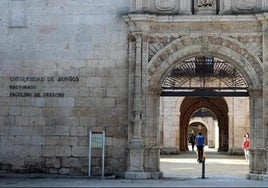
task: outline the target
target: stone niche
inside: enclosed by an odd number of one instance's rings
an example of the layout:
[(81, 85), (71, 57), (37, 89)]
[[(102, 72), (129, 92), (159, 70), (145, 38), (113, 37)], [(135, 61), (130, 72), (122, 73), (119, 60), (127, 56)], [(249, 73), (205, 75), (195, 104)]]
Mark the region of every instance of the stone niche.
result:
[(232, 12), (235, 13), (245, 13), (258, 12), (262, 11), (262, 0), (234, 0), (230, 1), (232, 2)]
[(131, 0), (131, 7), (130, 12), (140, 13), (144, 13), (165, 14), (183, 14), (187, 15), (188, 14), (192, 14), (192, 13), (191, 9), (192, 5), (191, 1), (187, 0)]
[(268, 1), (266, 0), (221, 0), (220, 3), (220, 14), (247, 14), (263, 12), (268, 10)]
[(194, 3), (194, 14), (201, 15), (207, 15), (216, 14), (217, 3), (216, 0), (195, 0)]

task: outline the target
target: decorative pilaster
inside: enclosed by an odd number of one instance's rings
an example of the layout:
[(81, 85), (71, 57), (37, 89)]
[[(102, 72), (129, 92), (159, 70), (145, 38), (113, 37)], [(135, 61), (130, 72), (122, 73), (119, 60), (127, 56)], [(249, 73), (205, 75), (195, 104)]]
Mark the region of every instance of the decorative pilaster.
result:
[(132, 118), (131, 125), (131, 133), (132, 137), (130, 138), (129, 147), (129, 163), (127, 172), (125, 174), (125, 178), (130, 179), (147, 179), (148, 174), (144, 172), (144, 141), (142, 137), (142, 127), (144, 123), (142, 112), (143, 107), (142, 106), (142, 42), (143, 36), (142, 32), (134, 32), (135, 44), (135, 53), (134, 78), (133, 105), (133, 109), (129, 117)]
[[(268, 50), (268, 13), (263, 13), (262, 27), (263, 37), (263, 67), (264, 65), (263, 72), (263, 96), (264, 112), (263, 116), (264, 120), (263, 125), (263, 134), (264, 152), (263, 150), (264, 159), (263, 163), (266, 164), (266, 172), (264, 172), (266, 175), (265, 179), (268, 181)], [(268, 4), (265, 0), (265, 8), (267, 11)]]

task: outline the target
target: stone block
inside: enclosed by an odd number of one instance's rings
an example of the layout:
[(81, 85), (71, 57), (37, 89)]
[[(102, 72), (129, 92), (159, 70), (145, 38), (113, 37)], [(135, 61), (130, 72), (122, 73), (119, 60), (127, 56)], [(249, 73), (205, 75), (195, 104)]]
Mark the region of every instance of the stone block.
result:
[(32, 106), (38, 107), (42, 107), (45, 106), (45, 100), (42, 98), (33, 98), (32, 101)]
[(58, 174), (59, 172), (58, 168), (49, 168), (48, 172), (51, 174)]
[(9, 12), (9, 26), (12, 27), (26, 27), (26, 9), (25, 0), (12, 0), (10, 1)]
[(30, 124), (30, 120), (29, 122), (30, 118), (31, 117), (25, 116), (16, 116), (15, 119), (15, 126), (29, 126)]
[(9, 113), (9, 108), (7, 107), (4, 106), (6, 105), (2, 106), (1, 105), (0, 112), (0, 116), (7, 116)]
[(101, 84), (101, 77), (89, 77), (86, 82), (86, 86), (90, 88), (100, 88)]
[(55, 147), (53, 146), (43, 146), (42, 149), (42, 155), (45, 157), (56, 157), (55, 152)]
[(45, 137), (43, 136), (31, 136), (31, 142), (30, 140), (31, 144), (32, 145), (45, 145)]
[(31, 128), (30, 126), (30, 131), (32, 136), (38, 136), (43, 134), (43, 128), (40, 126), (41, 127), (37, 126), (32, 126)]
[(79, 136), (78, 139), (78, 144), (76, 145), (81, 146), (88, 146), (89, 140), (88, 136), (84, 136), (84, 137)]
[(147, 179), (148, 178), (148, 174), (145, 172), (125, 172), (125, 178), (128, 179)]
[(42, 147), (40, 144), (39, 146), (35, 145), (36, 146), (27, 146), (27, 151), (28, 157), (29, 155), (32, 159), (33, 160), (41, 160), (40, 156), (42, 156)]
[(67, 157), (71, 156), (72, 150), (72, 146), (54, 146), (55, 150), (55, 156), (58, 157)]
[(59, 158), (53, 157), (49, 157), (48, 159), (48, 156), (45, 160), (45, 166), (48, 168), (60, 168), (61, 164), (61, 159)]
[(22, 116), (42, 116), (42, 109), (38, 107), (22, 107), (21, 112), (22, 112)]
[(9, 109), (9, 113), (8, 111), (9, 115), (14, 116), (20, 116), (21, 114), (21, 107), (10, 107)]
[(70, 157), (72, 158), (62, 158), (62, 166), (65, 167), (70, 167), (81, 168), (81, 163), (79, 158), (74, 158)]
[[(0, 137), (1, 135), (0, 139), (0, 143), (2, 143), (5, 139), (3, 138), (2, 137), (9, 134), (9, 129), (10, 131), (9, 126), (3, 125), (4, 126), (0, 126)], [(0, 119), (2, 119), (1, 117)], [(2, 142), (1, 141), (2, 139)]]
[(80, 118), (78, 117), (66, 117), (64, 118), (65, 122), (65, 125), (68, 126), (76, 126), (74, 127), (79, 126), (79, 122)]
[(96, 125), (96, 118), (92, 116), (93, 117), (80, 117), (80, 122), (79, 120), (80, 126), (88, 127), (92, 127)]
[[(50, 107), (44, 107), (46, 108), (42, 108), (42, 115), (45, 117), (51, 117), (49, 118), (54, 117), (59, 117), (61, 115), (61, 111), (57, 106), (56, 108)], [(54, 102), (53, 100), (52, 102)]]
[(268, 175), (263, 175), (263, 181), (268, 182)]
[(30, 143), (31, 140), (31, 136), (27, 136), (23, 135), (25, 136), (15, 136), (14, 139), (14, 144), (19, 145), (30, 145), (31, 141)]
[(90, 91), (91, 97), (102, 97), (107, 96), (107, 89), (105, 88), (90, 88)]
[(59, 99), (59, 106), (62, 107), (74, 107), (74, 98), (68, 97), (67, 98), (63, 98)]
[(89, 97), (90, 95), (90, 90), (87, 88), (79, 88), (79, 92), (78, 90), (80, 96), (83, 97)]
[(88, 130), (87, 132), (88, 128), (86, 127), (82, 127), (74, 126), (76, 127), (72, 126), (74, 127), (70, 127), (70, 136), (87, 136), (88, 134)]
[(115, 108), (116, 104), (115, 106), (116, 102), (116, 98), (105, 98), (101, 99), (103, 100), (103, 105), (101, 106), (108, 108)]
[(82, 107), (95, 106), (95, 102), (94, 99), (90, 98), (86, 98), (82, 97), (84, 98), (80, 97), (82, 98), (76, 98), (75, 101), (75, 106), (78, 107)]
[(44, 117), (40, 116), (41, 117), (30, 117), (29, 124), (29, 125), (34, 126), (44, 126), (46, 122), (46, 119)]
[(17, 127), (10, 127), (10, 134), (15, 136), (24, 135), (26, 136), (31, 134), (31, 132), (30, 127), (27, 127), (23, 126), (25, 127), (19, 126), (15, 126)]
[(63, 175), (67, 175), (70, 174), (70, 169), (68, 168), (60, 168), (59, 170), (59, 174)]
[(88, 146), (73, 146), (72, 149), (71, 155), (75, 157), (87, 157), (88, 155)]
[(65, 136), (69, 135), (69, 127), (65, 126), (53, 125), (55, 126), (47, 126), (43, 127), (43, 133), (46, 135), (54, 135), (61, 136)]
[(61, 136), (46, 136), (46, 137), (45, 141), (46, 140), (45, 144), (49, 146), (68, 146), (77, 145), (78, 139), (77, 137)]

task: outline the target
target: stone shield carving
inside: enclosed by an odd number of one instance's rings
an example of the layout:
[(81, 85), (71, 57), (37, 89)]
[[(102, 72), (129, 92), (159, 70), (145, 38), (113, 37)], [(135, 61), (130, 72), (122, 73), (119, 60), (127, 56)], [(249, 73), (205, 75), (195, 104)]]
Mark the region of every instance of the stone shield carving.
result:
[(175, 1), (176, 0), (156, 0), (155, 3), (156, 8), (160, 10), (165, 10), (165, 11), (174, 9), (176, 4)]
[(235, 0), (235, 5), (237, 9), (242, 10), (250, 10), (255, 8), (257, 3), (256, 0)]

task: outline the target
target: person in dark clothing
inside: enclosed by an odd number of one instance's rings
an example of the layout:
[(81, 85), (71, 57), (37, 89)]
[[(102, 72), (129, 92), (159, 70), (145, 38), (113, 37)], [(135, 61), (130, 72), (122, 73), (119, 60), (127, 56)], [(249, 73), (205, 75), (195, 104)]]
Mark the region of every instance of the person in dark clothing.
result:
[(203, 152), (205, 139), (201, 132), (198, 132), (200, 133), (196, 136), (195, 141), (197, 149), (198, 155), (198, 162), (201, 163), (202, 161), (204, 150)]
[(192, 151), (194, 151), (195, 141), (195, 137), (193, 133), (192, 133), (189, 138), (189, 143), (191, 143), (192, 147)]

